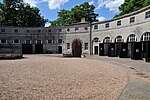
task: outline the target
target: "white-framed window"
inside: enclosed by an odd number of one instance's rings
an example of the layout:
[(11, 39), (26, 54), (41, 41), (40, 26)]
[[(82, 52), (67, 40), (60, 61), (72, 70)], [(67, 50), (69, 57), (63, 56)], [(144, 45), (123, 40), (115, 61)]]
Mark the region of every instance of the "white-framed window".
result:
[(105, 26), (105, 28), (109, 28), (109, 23), (106, 23)]
[(20, 40), (16, 39), (14, 40), (13, 41), (14, 44), (19, 44), (20, 42)]
[(97, 37), (93, 39), (93, 42), (99, 42), (99, 38)]
[(134, 34), (130, 34), (132, 35), (129, 35), (128, 40), (128, 42), (136, 42), (137, 40), (136, 36)]
[(84, 43), (84, 50), (88, 50), (88, 43)]
[(142, 41), (150, 41), (150, 32), (147, 32), (143, 34), (142, 37)]
[(25, 40), (25, 44), (31, 44), (31, 40)]
[(70, 43), (67, 43), (67, 49), (70, 49)]
[(8, 42), (9, 41), (5, 39), (1, 39), (0, 42), (2, 44), (7, 44)]
[(150, 18), (150, 11), (147, 11), (145, 14), (145, 18)]
[(42, 44), (42, 40), (36, 40), (36, 44)]
[(123, 42), (123, 40), (122, 36), (117, 36), (115, 42)]
[(80, 29), (77, 27), (75, 27), (75, 31), (78, 31)]
[(94, 29), (98, 29), (98, 25), (94, 25)]
[(111, 41), (110, 37), (107, 37), (104, 39), (104, 43), (110, 43)]
[(135, 21), (135, 17), (130, 17), (130, 23), (136, 22)]
[(117, 26), (120, 26), (121, 24), (121, 20), (117, 21)]

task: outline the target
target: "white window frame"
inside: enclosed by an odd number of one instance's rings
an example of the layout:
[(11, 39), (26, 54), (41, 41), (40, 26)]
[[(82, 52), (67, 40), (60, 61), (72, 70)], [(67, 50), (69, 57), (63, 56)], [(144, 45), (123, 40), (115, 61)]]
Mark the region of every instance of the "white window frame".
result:
[[(22, 42), (18, 39), (14, 39), (13, 42), (14, 45), (15, 44), (20, 44)], [(14, 41), (17, 40), (18, 40), (18, 43), (15, 43)]]
[[(36, 40), (36, 44), (39, 44), (38, 41), (39, 40)], [(42, 44), (42, 40), (40, 40), (40, 44)]]

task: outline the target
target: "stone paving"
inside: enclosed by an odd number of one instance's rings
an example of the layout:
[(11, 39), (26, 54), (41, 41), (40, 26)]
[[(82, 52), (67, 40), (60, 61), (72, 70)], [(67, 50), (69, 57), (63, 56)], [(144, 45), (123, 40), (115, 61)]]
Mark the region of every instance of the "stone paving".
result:
[(150, 100), (150, 63), (143, 62), (145, 61), (143, 60), (132, 60), (129, 58), (122, 58), (114, 57), (98, 56), (88, 56), (87, 58), (97, 59), (98, 60), (110, 63), (117, 65), (119, 65), (128, 70), (129, 80), (123, 92), (122, 93), (118, 98), (118, 100)]

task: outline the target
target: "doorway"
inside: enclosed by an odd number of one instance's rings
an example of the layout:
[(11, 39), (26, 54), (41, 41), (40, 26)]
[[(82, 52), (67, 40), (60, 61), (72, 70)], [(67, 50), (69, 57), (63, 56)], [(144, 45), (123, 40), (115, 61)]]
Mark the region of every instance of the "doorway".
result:
[(72, 46), (72, 56), (75, 57), (81, 57), (82, 51), (82, 45), (80, 41), (80, 40), (77, 39), (73, 41)]

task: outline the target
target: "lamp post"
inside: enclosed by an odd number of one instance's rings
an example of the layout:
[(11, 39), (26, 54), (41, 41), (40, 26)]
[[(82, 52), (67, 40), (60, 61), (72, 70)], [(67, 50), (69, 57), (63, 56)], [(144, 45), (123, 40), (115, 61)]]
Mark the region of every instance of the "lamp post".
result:
[(99, 14), (95, 14), (93, 11), (92, 13), (88, 14), (86, 20), (87, 21), (89, 22), (90, 26), (90, 55), (93, 55), (93, 51), (92, 40), (92, 22), (98, 21), (96, 19), (96, 18), (98, 15)]

